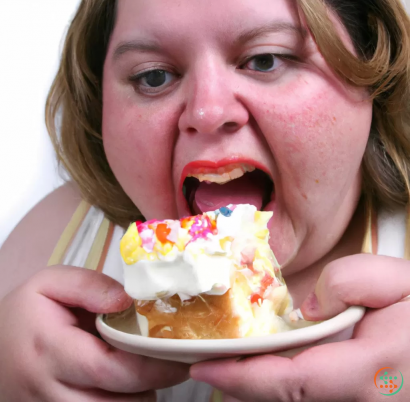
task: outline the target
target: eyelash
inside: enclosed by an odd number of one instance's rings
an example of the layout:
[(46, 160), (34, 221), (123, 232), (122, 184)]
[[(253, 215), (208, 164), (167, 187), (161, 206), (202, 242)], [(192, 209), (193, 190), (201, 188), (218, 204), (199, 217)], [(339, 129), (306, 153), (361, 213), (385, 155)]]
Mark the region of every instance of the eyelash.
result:
[[(152, 69), (147, 70), (138, 73), (129, 77), (128, 79), (135, 87), (137, 91), (143, 94), (156, 94), (164, 89), (162, 85), (158, 87), (153, 87), (145, 86), (141, 85), (141, 83), (142, 79), (148, 76), (148, 74), (152, 73), (156, 71), (162, 71), (166, 73), (167, 74), (173, 74), (178, 78), (181, 76), (177, 74), (164, 68), (154, 68)], [(172, 83), (166, 86), (167, 87), (168, 87), (172, 85)], [(143, 86), (144, 90), (141, 89)]]
[[(134, 86), (137, 91), (142, 94), (149, 95), (154, 95), (159, 93), (172, 86), (175, 81), (171, 84), (154, 87), (145, 86), (141, 85), (141, 80), (146, 77), (151, 73), (157, 71), (161, 71), (167, 74), (174, 74), (176, 78), (180, 78), (181, 76), (175, 73), (164, 68), (155, 68), (143, 71), (129, 77), (128, 79)], [(240, 63), (238, 69), (243, 70), (246, 65), (258, 57), (270, 55), (274, 57), (274, 60), (277, 59), (283, 62), (294, 63), (300, 62), (299, 58), (293, 55), (289, 54), (284, 54), (262, 53), (263, 54), (258, 54), (248, 57), (244, 61)], [(249, 70), (256, 74), (260, 74), (265, 75), (274, 73), (277, 69), (276, 67), (274, 70), (265, 72), (261, 71), (253, 70)]]
[[(300, 59), (296, 56), (289, 54), (285, 54), (265, 53), (260, 53), (262, 54), (257, 54), (249, 57), (244, 60), (240, 65), (240, 69), (254, 59), (258, 57), (269, 55), (274, 57), (274, 59), (277, 59), (283, 62), (288, 62), (288, 63), (292, 62), (295, 63), (300, 61)], [(250, 70), (256, 72), (258, 72), (254, 70)]]

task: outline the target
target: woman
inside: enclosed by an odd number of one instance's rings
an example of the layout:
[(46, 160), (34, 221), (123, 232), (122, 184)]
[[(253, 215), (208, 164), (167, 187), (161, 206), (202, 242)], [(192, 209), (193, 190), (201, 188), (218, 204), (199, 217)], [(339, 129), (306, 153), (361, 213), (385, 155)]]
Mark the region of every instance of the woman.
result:
[[(318, 320), (329, 318), (354, 303), (372, 308), (355, 330), (352, 340), (313, 348), (291, 359), (267, 355), (239, 361), (211, 362), (192, 366), (190, 376), (224, 391), (224, 401), (283, 401), (378, 400), (380, 394), (370, 380), (380, 367), (391, 366), (410, 376), (408, 360), (409, 303), (397, 303), (410, 293), (409, 263), (405, 259), (360, 254), (367, 224), (373, 223), (373, 252), (377, 247), (375, 218), (389, 208), (388, 219), (405, 221), (404, 211), (409, 199), (409, 20), (399, 0), (350, 1), (260, 0), (189, 1), (83, 0), (68, 32), (59, 71), (48, 99), (47, 122), (58, 156), (77, 186), (60, 189), (32, 211), (15, 231), (2, 249), (2, 294), (8, 293), (0, 304), (0, 318), (6, 329), (0, 333), (1, 353), (0, 391), (9, 400), (63, 401), (152, 400), (156, 389), (172, 386), (188, 378), (188, 366), (156, 361), (114, 350), (93, 335), (94, 328), (89, 313), (121, 311), (132, 303), (116, 282), (100, 274), (70, 267), (44, 268), (49, 255), (81, 199), (99, 208), (112, 223), (125, 227), (132, 219), (175, 218), (230, 197), (229, 189), (212, 185), (197, 195), (194, 202), (184, 199), (182, 185), (191, 164), (229, 170), (234, 163), (247, 163), (266, 173), (273, 183), (253, 191), (252, 197), (266, 200), (260, 206), (275, 213), (270, 223), (271, 243), (293, 297), (307, 319)], [(158, 393), (160, 400), (208, 401), (212, 389), (192, 382)], [(404, 245), (407, 237), (396, 227), (392, 230)], [(43, 235), (32, 240), (31, 234), (41, 226)], [(404, 388), (400, 397), (410, 396)], [(244, 200), (250, 195), (243, 189)]]

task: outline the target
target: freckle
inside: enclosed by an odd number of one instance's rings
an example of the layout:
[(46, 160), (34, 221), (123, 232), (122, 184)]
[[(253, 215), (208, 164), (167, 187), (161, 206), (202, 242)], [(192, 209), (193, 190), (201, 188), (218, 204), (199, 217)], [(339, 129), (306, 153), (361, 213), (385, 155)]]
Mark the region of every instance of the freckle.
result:
[(315, 181), (316, 184), (319, 184), (319, 180), (317, 178)]
[(336, 123), (337, 120), (336, 117), (333, 117), (333, 119)]
[(40, 358), (44, 356), (44, 354), (46, 351), (45, 347), (43, 343), (39, 338), (35, 338), (34, 341), (34, 350), (37, 356), (38, 357)]

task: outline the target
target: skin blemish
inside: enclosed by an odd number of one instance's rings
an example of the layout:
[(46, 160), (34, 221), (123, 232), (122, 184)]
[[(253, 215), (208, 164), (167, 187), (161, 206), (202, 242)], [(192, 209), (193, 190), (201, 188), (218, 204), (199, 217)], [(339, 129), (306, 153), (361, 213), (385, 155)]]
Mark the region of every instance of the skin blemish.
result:
[(303, 198), (307, 200), (308, 198), (308, 196), (304, 193), (302, 193)]
[(319, 184), (319, 180), (317, 178), (315, 181), (316, 184)]

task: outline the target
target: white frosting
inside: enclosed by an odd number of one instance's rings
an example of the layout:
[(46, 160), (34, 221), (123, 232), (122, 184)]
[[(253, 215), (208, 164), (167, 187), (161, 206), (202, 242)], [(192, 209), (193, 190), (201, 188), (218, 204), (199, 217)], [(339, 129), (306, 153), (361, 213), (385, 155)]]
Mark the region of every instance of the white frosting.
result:
[[(213, 292), (212, 289), (215, 284), (221, 284), (226, 290), (230, 288), (230, 275), (232, 264), (232, 260), (223, 256), (208, 255), (204, 254), (200, 255), (194, 260), (188, 256), (184, 252), (182, 257), (180, 254), (172, 263), (160, 261), (140, 261), (133, 265), (124, 265), (124, 269), (125, 291), (133, 298), (139, 300), (155, 300), (161, 297), (170, 296), (178, 294), (184, 299), (203, 293), (209, 292), (209, 294), (221, 294), (220, 290)], [(192, 263), (187, 262), (188, 259)]]
[(240, 205), (232, 211), (232, 215), (228, 217), (221, 215), (218, 216), (217, 221), (218, 233), (222, 238), (228, 236), (236, 237), (241, 233), (246, 234), (252, 232), (252, 227), (254, 223), (254, 215), (257, 210), (256, 206), (250, 205)]
[[(217, 218), (218, 235), (208, 235), (208, 239), (197, 239), (186, 246), (185, 250), (180, 252), (175, 245), (171, 252), (160, 257), (160, 261), (141, 260), (131, 265), (124, 264), (124, 275), (125, 291), (133, 298), (139, 300), (155, 300), (165, 297), (170, 297), (177, 294), (184, 300), (202, 293), (213, 295), (223, 295), (231, 286), (230, 280), (232, 270), (236, 264), (240, 264), (243, 257), (242, 252), (247, 248), (252, 248), (253, 234), (257, 229), (254, 224), (254, 215), (257, 207), (250, 205), (238, 205), (229, 218), (220, 214)], [(183, 231), (176, 223), (172, 228), (171, 237), (176, 240), (178, 236), (177, 230)], [(233, 243), (227, 241), (223, 249), (219, 240), (229, 236), (234, 239)], [(141, 238), (145, 237), (148, 233), (141, 232)]]

